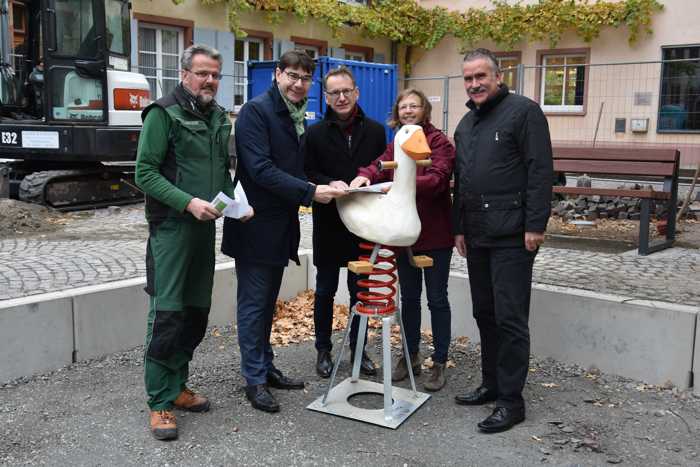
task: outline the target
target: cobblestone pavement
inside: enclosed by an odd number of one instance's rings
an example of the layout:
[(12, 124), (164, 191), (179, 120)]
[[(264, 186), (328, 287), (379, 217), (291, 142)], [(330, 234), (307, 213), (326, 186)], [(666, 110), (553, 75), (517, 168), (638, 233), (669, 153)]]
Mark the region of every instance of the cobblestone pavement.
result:
[[(0, 239), (0, 300), (8, 299), (131, 278), (145, 276), (145, 247), (148, 232), (141, 205), (128, 207), (103, 209), (80, 213), (59, 232)], [(695, 306), (700, 305), (700, 249), (675, 248), (644, 257), (637, 256), (635, 251), (618, 254), (555, 248), (543, 248), (536, 259), (534, 280), (539, 283), (570, 287), (637, 298), (656, 300)], [(302, 235), (301, 248), (311, 248), (311, 215), (301, 215)], [(466, 272), (465, 260), (455, 253), (452, 262), (453, 271)], [(222, 220), (217, 221), (217, 246), (220, 242)], [(217, 262), (231, 261), (225, 255), (218, 253)]]

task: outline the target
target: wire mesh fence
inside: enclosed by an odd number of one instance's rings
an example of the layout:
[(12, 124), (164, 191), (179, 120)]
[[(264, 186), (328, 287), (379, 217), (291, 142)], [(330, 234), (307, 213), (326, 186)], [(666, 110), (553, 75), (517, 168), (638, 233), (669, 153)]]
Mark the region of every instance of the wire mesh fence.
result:
[[(700, 163), (700, 58), (688, 59), (623, 63), (587, 64), (575, 57), (551, 57), (544, 65), (532, 66), (520, 65), (503, 70), (506, 83), (512, 91), (526, 96), (538, 102), (547, 115), (553, 142), (559, 145), (573, 145), (651, 147), (672, 146), (680, 150), (682, 165), (688, 167)], [(461, 75), (413, 77), (402, 80), (402, 87), (415, 87), (425, 92), (433, 106), (432, 119), (434, 124), (449, 135), (453, 133), (459, 121), (466, 112), (465, 103), (467, 99)]]
[[(506, 83), (513, 92), (527, 96), (539, 103), (547, 115), (553, 142), (559, 145), (574, 145), (652, 147), (672, 146), (680, 150), (682, 165), (689, 168), (700, 162), (700, 58), (689, 59), (620, 63), (588, 64), (576, 57), (550, 57), (540, 66), (519, 65), (503, 69)], [(467, 99), (461, 75), (401, 77), (398, 89), (410, 87), (418, 88), (426, 94), (432, 105), (432, 122), (447, 134), (452, 135), (458, 123), (467, 111), (465, 104)], [(167, 94), (179, 81), (179, 70), (135, 67), (134, 71), (142, 72), (147, 78), (154, 98)], [(232, 96), (233, 111), (246, 101), (247, 77), (242, 75), (223, 74), (219, 89)]]

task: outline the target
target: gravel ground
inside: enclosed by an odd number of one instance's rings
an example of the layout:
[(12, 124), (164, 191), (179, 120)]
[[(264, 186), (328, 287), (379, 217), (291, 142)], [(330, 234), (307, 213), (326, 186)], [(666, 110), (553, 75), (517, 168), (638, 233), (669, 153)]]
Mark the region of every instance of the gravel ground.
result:
[[(463, 407), (453, 404), (454, 395), (479, 381), (479, 348), (455, 344), (451, 355), (457, 366), (448, 370), (448, 384), (396, 431), (305, 410), (305, 406), (322, 393), (326, 383), (315, 376), (313, 368), (314, 351), (311, 342), (277, 349), (277, 365), (290, 375), (306, 378), (306, 391), (275, 391), (283, 407), (279, 414), (267, 414), (251, 409), (241, 390), (238, 345), (229, 328), (208, 335), (195, 356), (190, 384), (212, 398), (213, 410), (206, 414), (179, 414), (180, 440), (166, 443), (153, 440), (146, 427), (147, 416), (142, 385), (142, 348), (98, 360), (76, 364), (52, 373), (0, 386), (0, 465), (162, 465), (483, 465), (516, 466), (541, 464), (579, 466), (616, 464), (700, 466), (700, 399), (671, 388), (652, 387), (633, 381), (533, 357), (525, 396), (528, 406), (528, 420), (506, 433), (488, 436), (477, 432), (475, 424), (489, 414), (492, 407)], [(377, 361), (378, 339), (373, 339), (371, 352)], [(340, 370), (347, 375), (347, 363)]]

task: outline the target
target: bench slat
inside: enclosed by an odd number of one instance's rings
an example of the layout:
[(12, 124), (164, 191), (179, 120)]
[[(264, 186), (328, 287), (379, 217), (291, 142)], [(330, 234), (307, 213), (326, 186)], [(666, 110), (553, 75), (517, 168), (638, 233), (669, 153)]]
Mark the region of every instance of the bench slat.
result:
[(582, 160), (556, 159), (554, 162), (554, 170), (558, 172), (571, 172), (593, 174), (606, 174), (629, 175), (652, 176), (673, 176), (676, 171), (676, 166), (674, 163), (658, 162), (618, 161), (602, 160)]
[(637, 161), (656, 162), (677, 162), (679, 158), (679, 152), (674, 149), (614, 148), (598, 148), (570, 147), (561, 146), (553, 148), (553, 155), (554, 159), (570, 159), (603, 160)]
[(584, 195), (616, 196), (623, 197), (643, 198), (654, 199), (670, 199), (671, 193), (658, 191), (647, 190), (614, 189), (579, 187), (553, 186), (553, 193)]

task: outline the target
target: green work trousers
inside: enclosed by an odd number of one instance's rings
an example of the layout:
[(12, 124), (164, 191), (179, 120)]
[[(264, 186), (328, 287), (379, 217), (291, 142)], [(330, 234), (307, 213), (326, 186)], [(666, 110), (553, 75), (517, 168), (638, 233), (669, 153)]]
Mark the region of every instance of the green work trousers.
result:
[(150, 410), (170, 410), (175, 399), (185, 387), (189, 372), (189, 364), (195, 350), (205, 335), (211, 301), (215, 260), (214, 246), (215, 236), (215, 225), (214, 221), (198, 222), (169, 219), (161, 222), (151, 222), (146, 258), (147, 276), (146, 290), (150, 296), (147, 325), (144, 376)]

